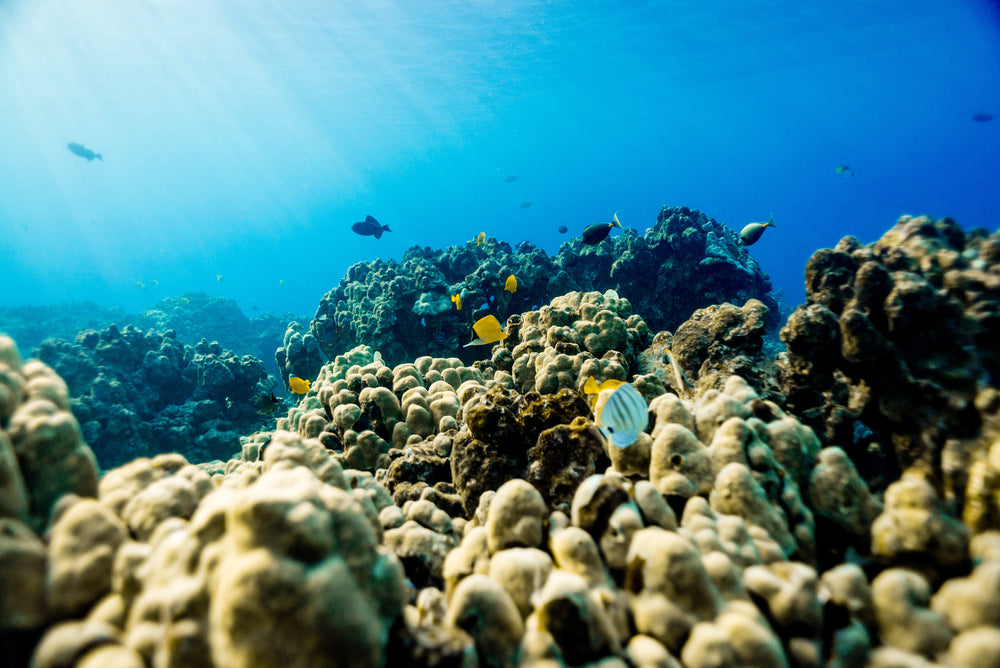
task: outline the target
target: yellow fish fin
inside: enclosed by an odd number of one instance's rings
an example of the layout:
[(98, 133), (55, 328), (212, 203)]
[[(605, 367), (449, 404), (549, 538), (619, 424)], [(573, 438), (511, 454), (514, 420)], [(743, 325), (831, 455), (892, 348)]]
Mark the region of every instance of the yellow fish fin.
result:
[(593, 376), (588, 377), (583, 389), (585, 394), (599, 394), (600, 389), (596, 381)]

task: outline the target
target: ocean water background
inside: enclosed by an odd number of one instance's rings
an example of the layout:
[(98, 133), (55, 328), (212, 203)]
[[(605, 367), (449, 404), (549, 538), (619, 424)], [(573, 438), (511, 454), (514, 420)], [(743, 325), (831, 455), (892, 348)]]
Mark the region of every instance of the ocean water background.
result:
[[(442, 247), (472, 239), (481, 231), (514, 244), (526, 239), (554, 254), (565, 237), (613, 214), (642, 234), (663, 204), (700, 209), (735, 230), (773, 214), (777, 223), (751, 251), (793, 305), (803, 299), (802, 272), (809, 254), (850, 234), (872, 242), (903, 213), (951, 216), (968, 228), (1000, 225), (1000, 119), (975, 123), (973, 113), (1000, 113), (1000, 5), (984, 0), (901, 0), (810, 3), (775, 0), (580, 2), (434, 0), (430, 2), (263, 0), (0, 0), (0, 306), (48, 304), (86, 299), (135, 312), (193, 289), (236, 299), (243, 308), (309, 314), (354, 262), (399, 257), (411, 245)], [(393, 230), (378, 240), (350, 232), (369, 213)], [(67, 142), (80, 142), (104, 156), (90, 163), (66, 150)], [(837, 175), (840, 164), (851, 166), (854, 177)]]

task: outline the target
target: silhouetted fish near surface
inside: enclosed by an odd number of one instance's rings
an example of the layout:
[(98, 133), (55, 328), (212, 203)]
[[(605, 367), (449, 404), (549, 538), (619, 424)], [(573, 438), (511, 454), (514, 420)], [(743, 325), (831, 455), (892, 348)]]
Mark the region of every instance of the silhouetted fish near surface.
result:
[(67, 143), (67, 147), (70, 152), (89, 161), (93, 161), (95, 158), (99, 160), (103, 161), (102, 155), (93, 151), (78, 143)]
[(506, 176), (505, 183), (511, 183), (515, 182), (518, 178), (518, 176), (516, 175), (511, 175), (507, 177)]
[(977, 112), (970, 117), (973, 121), (982, 123), (990, 121), (997, 117), (995, 114), (987, 112)]
[(840, 165), (835, 168), (835, 172), (840, 175), (848, 177), (853, 176), (854, 172), (852, 168), (847, 165)]
[(533, 204), (535, 202), (529, 201), (524, 201), (520, 206), (520, 208), (525, 209), (530, 208)]
[(365, 236), (373, 236), (377, 239), (381, 237), (383, 232), (391, 232), (387, 225), (381, 225), (373, 216), (367, 215), (365, 221), (355, 223), (351, 229), (357, 234)]

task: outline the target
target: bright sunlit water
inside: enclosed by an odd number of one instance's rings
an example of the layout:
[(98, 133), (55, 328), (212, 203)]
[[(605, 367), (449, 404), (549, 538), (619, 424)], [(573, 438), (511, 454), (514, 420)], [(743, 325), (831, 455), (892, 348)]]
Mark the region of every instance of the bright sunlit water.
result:
[[(751, 249), (761, 266), (794, 303), (802, 300), (802, 271), (809, 254), (850, 234), (871, 242), (904, 213), (952, 216), (964, 226), (997, 229), (1000, 209), (1000, 119), (975, 123), (975, 113), (1000, 114), (1000, 10), (987, 0), (843, 0), (833, 3), (769, 0), (659, 0), (654, 2), (207, 0), (0, 0), (0, 305), (42, 304), (87, 299), (133, 312), (192, 289), (237, 299), (242, 307), (309, 314), (354, 262), (399, 256), (412, 244), (440, 247), (466, 241), (482, 231), (512, 243), (528, 239), (554, 254), (565, 237), (556, 231), (564, 223), (573, 234), (621, 209), (621, 221), (644, 231), (663, 204), (695, 207), (736, 230), (773, 213), (777, 226)], [(351, 233), (350, 226), (370, 213), (393, 230), (378, 240)], [(90, 163), (66, 149), (76, 141), (104, 156)], [(834, 172), (841, 163), (854, 169), (853, 178)]]

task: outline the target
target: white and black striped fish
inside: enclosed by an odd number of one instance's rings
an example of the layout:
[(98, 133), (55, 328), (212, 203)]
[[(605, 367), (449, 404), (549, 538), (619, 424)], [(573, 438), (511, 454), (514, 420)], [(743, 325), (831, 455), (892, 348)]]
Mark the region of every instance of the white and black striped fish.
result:
[(602, 433), (615, 447), (624, 448), (635, 442), (648, 424), (648, 408), (644, 398), (632, 384), (623, 384), (615, 389), (602, 391), (595, 408), (596, 422)]

